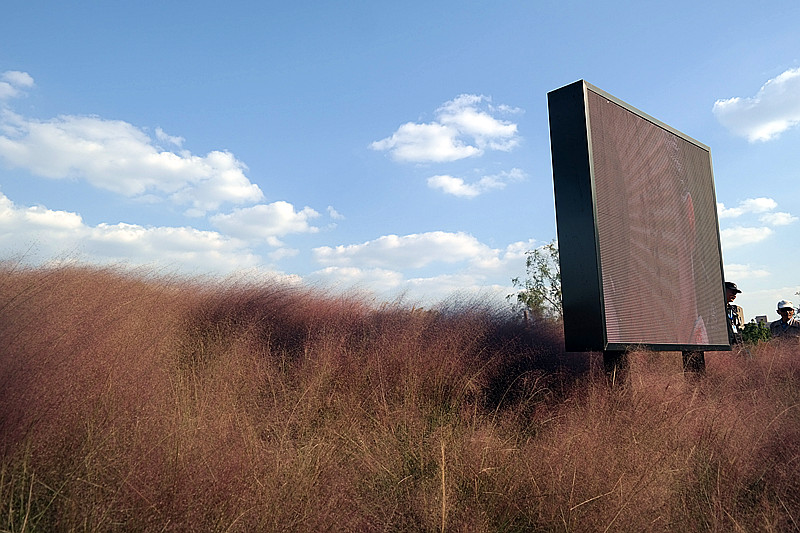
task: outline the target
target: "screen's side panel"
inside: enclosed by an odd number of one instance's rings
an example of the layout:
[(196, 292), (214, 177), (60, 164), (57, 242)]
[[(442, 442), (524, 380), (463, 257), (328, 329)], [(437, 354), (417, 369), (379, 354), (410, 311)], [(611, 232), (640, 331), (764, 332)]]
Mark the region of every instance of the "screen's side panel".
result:
[(707, 148), (640, 114), (599, 92), (589, 89), (587, 95), (599, 254), (602, 267), (602, 288), (607, 344), (614, 345), (678, 346), (702, 348), (727, 345), (728, 339), (721, 293), (723, 284), (710, 153)]
[(605, 349), (604, 323), (594, 206), (594, 200), (586, 108), (584, 82), (580, 81), (548, 93), (548, 104), (551, 144), (551, 150), (562, 285), (562, 297), (564, 316), (565, 347), (567, 351), (600, 351)]

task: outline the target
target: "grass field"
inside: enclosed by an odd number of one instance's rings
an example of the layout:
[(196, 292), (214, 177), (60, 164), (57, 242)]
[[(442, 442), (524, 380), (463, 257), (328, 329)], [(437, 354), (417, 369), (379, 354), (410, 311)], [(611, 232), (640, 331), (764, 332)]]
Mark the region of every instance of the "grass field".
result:
[(609, 388), (597, 356), (564, 354), (560, 325), (548, 321), (528, 328), (506, 311), (467, 301), (447, 302), (431, 311), (390, 304), (377, 307), (359, 296), (341, 297), (320, 290), (265, 283), (183, 279), (105, 269), (76, 268), (30, 269), (6, 262), (0, 269), (0, 531), (356, 531), (719, 531), (792, 531), (800, 529), (800, 345), (771, 342), (752, 347), (752, 359), (725, 352), (706, 352), (707, 374), (694, 380), (683, 376), (679, 354), (631, 352), (629, 382)]

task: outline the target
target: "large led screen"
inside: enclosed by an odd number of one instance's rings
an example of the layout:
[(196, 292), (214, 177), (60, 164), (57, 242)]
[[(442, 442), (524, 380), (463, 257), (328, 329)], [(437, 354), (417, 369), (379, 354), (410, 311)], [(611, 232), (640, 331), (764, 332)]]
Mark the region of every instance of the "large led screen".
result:
[(569, 351), (596, 350), (622, 350), (636, 345), (658, 350), (729, 350), (725, 309), (722, 267), (710, 148), (581, 80), (548, 94), (558, 237), (561, 261), (565, 340)]

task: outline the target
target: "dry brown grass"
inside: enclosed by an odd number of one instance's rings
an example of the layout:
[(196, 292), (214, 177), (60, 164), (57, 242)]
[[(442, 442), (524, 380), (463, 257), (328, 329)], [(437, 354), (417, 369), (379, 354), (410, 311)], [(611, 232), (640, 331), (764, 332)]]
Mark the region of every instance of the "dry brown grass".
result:
[(703, 379), (685, 379), (678, 354), (631, 353), (630, 383), (609, 389), (594, 357), (564, 355), (559, 327), (547, 323), (529, 331), (504, 312), (463, 301), (431, 312), (391, 304), (376, 310), (361, 299), (278, 285), (172, 279), (107, 269), (63, 268), (30, 270), (7, 262), (0, 272), (0, 531), (792, 531), (800, 525), (800, 346), (771, 343), (754, 347), (752, 360), (729, 353), (706, 353), (707, 371)]

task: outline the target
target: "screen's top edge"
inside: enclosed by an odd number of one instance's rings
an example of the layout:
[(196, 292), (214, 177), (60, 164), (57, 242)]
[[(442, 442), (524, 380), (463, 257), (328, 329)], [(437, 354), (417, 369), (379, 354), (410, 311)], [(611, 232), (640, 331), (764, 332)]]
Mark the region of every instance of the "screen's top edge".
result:
[(687, 141), (710, 153), (711, 150), (709, 146), (688, 135), (658, 119), (601, 89), (582, 79), (549, 92), (558, 91), (577, 84), (582, 84), (585, 91), (590, 91), (613, 102), (618, 105), (663, 129), (682, 138)]

